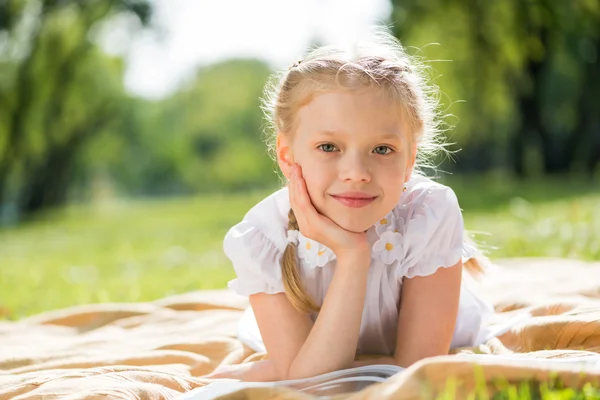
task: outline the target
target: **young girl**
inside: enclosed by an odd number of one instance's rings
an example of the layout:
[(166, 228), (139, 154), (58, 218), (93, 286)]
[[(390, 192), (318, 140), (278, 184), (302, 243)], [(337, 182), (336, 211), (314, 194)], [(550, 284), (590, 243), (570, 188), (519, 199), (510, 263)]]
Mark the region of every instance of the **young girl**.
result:
[[(359, 45), (349, 52), (329, 47), (314, 50), (285, 73), (267, 92), (265, 108), (272, 123), (275, 157), (288, 184), (253, 207), (225, 236), (224, 249), (238, 275), (229, 288), (249, 298), (251, 306), (240, 323), (239, 339), (255, 350), (268, 352), (267, 360), (220, 369), (209, 376), (255, 381), (270, 381), (301, 378), (360, 365), (390, 363), (406, 366), (426, 357), (447, 354), (451, 347), (477, 345), (486, 334), (481, 322), (493, 310), (461, 283), (463, 264), (477, 270), (473, 247), (464, 242), (462, 214), (454, 191), (419, 174), (416, 161), (423, 161), (436, 150), (442, 149), (435, 100), (419, 69), (390, 34), (380, 31), (365, 45)], [(370, 360), (354, 361), (357, 355), (374, 355)]]

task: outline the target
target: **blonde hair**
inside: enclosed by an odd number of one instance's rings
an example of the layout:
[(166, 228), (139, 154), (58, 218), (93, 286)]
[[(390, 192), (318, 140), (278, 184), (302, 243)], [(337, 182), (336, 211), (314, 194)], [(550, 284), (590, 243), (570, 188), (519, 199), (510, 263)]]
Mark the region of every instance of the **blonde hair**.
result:
[[(415, 173), (422, 173), (422, 167), (434, 167), (431, 162), (439, 152), (447, 152), (443, 134), (443, 122), (440, 113), (437, 87), (426, 82), (426, 66), (415, 57), (408, 55), (399, 41), (383, 27), (373, 28), (368, 38), (349, 49), (326, 46), (314, 49), (286, 71), (272, 76), (265, 89), (263, 107), (268, 122), (267, 141), (270, 152), (274, 157), (276, 135), (293, 135), (297, 126), (296, 114), (298, 109), (309, 102), (316, 95), (338, 89), (356, 92), (375, 89), (388, 98), (392, 104), (397, 104), (410, 128), (411, 140), (417, 147)], [(291, 243), (286, 246), (281, 265), (283, 282), (287, 296), (296, 309), (305, 312), (320, 311), (318, 307), (303, 288), (297, 265), (296, 245)], [(465, 262), (465, 267), (472, 272), (482, 272), (481, 265), (474, 259)], [(298, 230), (298, 226), (293, 212), (290, 208), (288, 230)]]

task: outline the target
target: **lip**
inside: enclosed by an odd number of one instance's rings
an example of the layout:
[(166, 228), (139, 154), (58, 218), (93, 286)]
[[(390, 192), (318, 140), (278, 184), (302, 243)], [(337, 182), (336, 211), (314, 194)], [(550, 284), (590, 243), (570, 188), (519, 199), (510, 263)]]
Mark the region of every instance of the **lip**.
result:
[(346, 192), (332, 195), (330, 196), (347, 207), (356, 208), (361, 208), (366, 206), (372, 203), (377, 197), (363, 192)]

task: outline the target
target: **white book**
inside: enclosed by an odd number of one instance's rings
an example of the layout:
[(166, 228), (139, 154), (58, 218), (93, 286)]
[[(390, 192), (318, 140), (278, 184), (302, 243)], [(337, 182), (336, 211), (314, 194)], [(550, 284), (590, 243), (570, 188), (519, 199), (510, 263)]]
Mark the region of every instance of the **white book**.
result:
[(372, 365), (336, 371), (303, 379), (269, 382), (244, 382), (236, 380), (229, 380), (217, 381), (183, 394), (178, 400), (210, 400), (242, 389), (254, 387), (270, 387), (281, 386), (286, 387), (315, 396), (326, 398), (337, 394), (357, 392), (374, 383), (382, 382), (405, 369), (397, 365)]

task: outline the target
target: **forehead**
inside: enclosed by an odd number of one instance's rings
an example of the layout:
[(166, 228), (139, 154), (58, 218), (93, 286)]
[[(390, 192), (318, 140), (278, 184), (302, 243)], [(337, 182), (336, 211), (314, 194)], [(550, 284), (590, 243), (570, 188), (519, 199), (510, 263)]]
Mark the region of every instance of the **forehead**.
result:
[(371, 135), (378, 134), (389, 136), (397, 135), (401, 138), (408, 134), (407, 127), (403, 111), (403, 107), (380, 91), (370, 90), (360, 92), (340, 91), (332, 91), (316, 95), (307, 103), (299, 109), (297, 115), (297, 135), (305, 136), (311, 134), (326, 132), (330, 133), (363, 134)]

